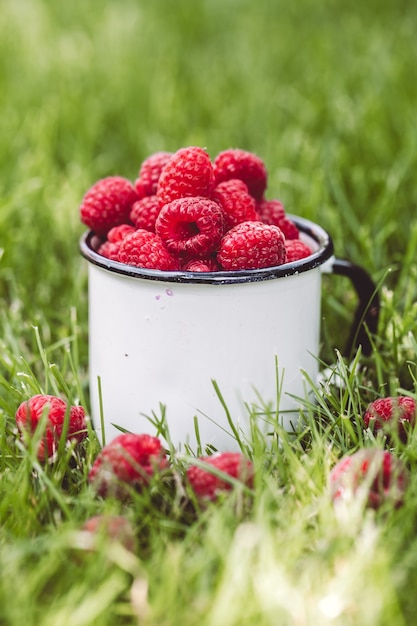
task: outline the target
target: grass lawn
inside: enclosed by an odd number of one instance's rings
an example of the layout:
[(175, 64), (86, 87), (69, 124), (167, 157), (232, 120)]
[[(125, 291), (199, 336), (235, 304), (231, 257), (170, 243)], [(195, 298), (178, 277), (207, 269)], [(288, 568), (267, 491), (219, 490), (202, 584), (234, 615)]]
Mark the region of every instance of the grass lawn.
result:
[[(416, 3), (405, 0), (324, 1), (170, 0), (89, 0), (1, 0), (0, 21), (0, 623), (8, 626), (167, 625), (242, 626), (331, 625), (386, 626), (417, 623), (417, 432), (410, 432), (406, 441), (392, 440), (363, 429), (363, 414), (370, 400), (400, 394), (417, 398), (417, 132), (417, 48), (415, 44)], [(206, 147), (211, 156), (235, 146), (258, 153), (267, 164), (269, 197), (281, 199), (289, 212), (315, 221), (331, 233), (337, 254), (365, 267), (378, 285), (381, 306), (380, 321), (372, 355), (347, 362), (338, 356), (348, 333), (356, 298), (347, 279), (323, 278), (321, 357), (323, 364), (335, 364), (344, 386), (314, 387), (317, 402), (305, 405), (303, 435), (292, 439), (280, 432), (280, 444), (257, 440), (246, 450), (256, 466), (254, 489), (238, 490), (205, 508), (185, 502), (179, 491), (157, 478), (145, 493), (134, 494), (128, 503), (96, 497), (86, 478), (100, 447), (93, 430), (78, 451), (64, 450), (55, 463), (39, 463), (34, 447), (25, 448), (17, 435), (15, 412), (20, 403), (36, 393), (52, 393), (89, 408), (88, 369), (87, 267), (77, 245), (84, 228), (77, 212), (84, 193), (99, 178), (116, 174), (135, 180), (141, 161), (153, 152), (193, 145)], [(328, 474), (339, 458), (362, 447), (390, 448), (409, 467), (410, 481), (402, 508), (353, 506), (338, 515), (328, 494)], [(103, 539), (92, 552), (80, 549), (82, 523), (96, 514), (124, 515), (134, 526), (139, 544), (134, 553)], [(171, 455), (176, 476), (184, 470), (186, 458)]]

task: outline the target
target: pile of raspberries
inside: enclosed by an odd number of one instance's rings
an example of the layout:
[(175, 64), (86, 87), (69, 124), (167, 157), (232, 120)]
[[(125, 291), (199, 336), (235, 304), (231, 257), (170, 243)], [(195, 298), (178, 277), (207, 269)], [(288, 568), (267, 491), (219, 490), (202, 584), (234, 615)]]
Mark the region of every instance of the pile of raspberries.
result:
[(253, 153), (239, 149), (229, 149), (219, 153), (212, 162), (205, 149), (193, 146), (180, 149), (176, 153), (156, 152), (144, 160), (134, 183), (123, 177), (111, 176), (99, 180), (86, 192), (80, 207), (81, 221), (100, 237), (101, 243), (97, 251), (106, 258), (136, 267), (168, 271), (210, 272), (247, 270), (281, 265), (308, 257), (313, 251), (300, 239), (298, 227), (287, 215), (282, 202), (265, 198), (267, 183), (267, 172), (264, 162)]

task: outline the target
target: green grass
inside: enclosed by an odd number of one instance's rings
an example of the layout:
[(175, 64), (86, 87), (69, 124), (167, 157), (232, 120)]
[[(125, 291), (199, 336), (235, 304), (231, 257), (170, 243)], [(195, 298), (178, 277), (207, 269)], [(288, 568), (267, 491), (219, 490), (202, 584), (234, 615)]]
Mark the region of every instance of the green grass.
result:
[[(363, 446), (387, 446), (385, 439), (363, 432), (361, 417), (368, 402), (381, 395), (417, 393), (417, 220), (417, 122), (415, 25), (417, 8), (413, 1), (353, 2), (200, 0), (104, 1), (1, 0), (0, 21), (0, 623), (6, 625), (67, 626), (137, 624), (226, 625), (403, 625), (415, 623), (417, 480), (417, 433), (393, 446), (412, 474), (403, 508), (374, 512), (356, 508), (343, 518), (336, 515), (328, 498), (327, 475), (338, 458)], [(304, 434), (292, 440), (281, 433), (281, 446), (258, 439), (248, 448), (256, 467), (255, 487), (249, 495), (239, 491), (203, 511), (187, 505), (173, 488), (157, 481), (149, 493), (135, 496), (129, 505), (97, 499), (85, 479), (100, 446), (92, 432), (80, 451), (67, 450), (58, 462), (45, 466), (37, 462), (35, 450), (25, 450), (16, 435), (14, 415), (20, 402), (38, 391), (57, 394), (88, 407), (87, 292), (86, 264), (77, 251), (82, 228), (77, 211), (84, 192), (99, 178), (116, 173), (133, 179), (143, 158), (158, 150), (174, 150), (187, 145), (204, 145), (212, 156), (229, 146), (253, 150), (265, 160), (269, 174), (269, 197), (280, 197), (289, 212), (317, 221), (332, 234), (337, 255), (366, 267), (380, 287), (381, 317), (373, 355), (348, 364), (336, 356), (346, 339), (356, 298), (347, 280), (325, 276), (323, 288), (323, 325), (321, 357), (325, 363), (335, 363), (346, 389), (329, 384), (316, 389), (316, 403), (304, 405)], [(87, 518), (100, 513), (124, 513), (137, 530), (139, 545), (136, 555), (104, 542), (92, 555), (78, 549), (80, 527)], [(186, 460), (172, 456), (178, 473)]]

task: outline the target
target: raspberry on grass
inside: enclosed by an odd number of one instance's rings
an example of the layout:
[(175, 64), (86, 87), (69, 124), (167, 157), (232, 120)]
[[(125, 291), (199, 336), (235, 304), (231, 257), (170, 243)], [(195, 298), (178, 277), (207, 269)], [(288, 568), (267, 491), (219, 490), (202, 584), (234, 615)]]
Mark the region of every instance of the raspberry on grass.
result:
[(264, 200), (257, 203), (257, 210), (260, 220), (265, 223), (277, 226), (281, 229), (287, 239), (295, 239), (299, 238), (299, 230), (295, 224), (286, 214), (284, 206), (279, 200)]
[(155, 232), (155, 223), (160, 210), (159, 200), (156, 195), (151, 195), (143, 198), (139, 201), (135, 202), (130, 213), (130, 220), (135, 226), (135, 227), (147, 230), (151, 232)]
[(222, 239), (218, 248), (217, 259), (224, 270), (235, 270), (254, 269), (280, 265), (286, 262), (285, 238), (282, 232), (278, 227), (260, 222), (242, 222), (227, 232)]
[(395, 506), (401, 506), (409, 480), (408, 473), (402, 461), (389, 452), (378, 449), (362, 449), (351, 455), (347, 455), (338, 462), (332, 470), (329, 477), (330, 494), (334, 504), (347, 503), (361, 496), (365, 499), (365, 503), (376, 510), (385, 503), (389, 503)]
[(167, 204), (162, 208), (156, 221), (156, 233), (160, 236), (168, 250), (177, 257), (184, 259), (202, 258), (211, 254), (216, 248), (224, 232), (224, 219), (222, 210), (216, 202), (202, 197), (189, 197), (177, 199)]
[(286, 239), (285, 244), (287, 255), (287, 263), (297, 261), (306, 258), (312, 254), (312, 251), (310, 247), (299, 239)]
[(110, 176), (96, 182), (85, 194), (80, 207), (80, 213), (81, 221), (97, 234), (102, 235), (106, 235), (111, 228), (129, 221), (129, 216), (132, 205), (138, 198), (137, 194), (131, 182), (125, 178), (118, 176)]
[(34, 434), (38, 428), (44, 428), (37, 452), (39, 459), (43, 461), (55, 453), (63, 436), (69, 441), (79, 443), (87, 436), (87, 430), (84, 407), (80, 406), (71, 406), (60, 398), (52, 395), (38, 394), (20, 404), (15, 415), (16, 424), (23, 437)]
[(240, 149), (229, 149), (219, 153), (215, 158), (213, 164), (215, 180), (216, 185), (230, 179), (239, 179), (246, 183), (250, 194), (254, 198), (259, 201), (263, 199), (264, 193), (267, 186), (267, 171), (263, 160), (254, 154), (250, 152)]
[(415, 425), (417, 409), (417, 403), (413, 398), (405, 396), (380, 398), (370, 403), (364, 415), (364, 422), (365, 428), (372, 427), (375, 432), (382, 429), (389, 430), (395, 429), (401, 440), (406, 441), (409, 430)]
[(169, 466), (165, 451), (159, 438), (146, 434), (123, 433), (101, 449), (90, 471), (88, 479), (98, 494), (104, 496), (111, 495), (120, 496), (124, 495), (126, 486), (137, 488), (147, 485), (154, 474), (165, 471)]
[[(252, 487), (253, 485), (254, 469), (251, 461), (238, 452), (224, 452), (206, 457), (200, 457), (198, 461), (203, 461), (207, 469), (200, 466), (192, 465), (187, 471), (187, 479), (193, 491), (199, 499), (215, 500), (218, 495), (222, 492), (232, 491), (234, 484), (226, 479), (229, 477), (238, 480), (243, 484)], [(225, 474), (225, 478), (219, 477), (218, 472)]]
[(161, 207), (166, 204), (178, 198), (197, 196), (210, 198), (214, 187), (214, 173), (212, 164), (209, 155), (204, 149), (197, 147), (188, 147), (179, 150), (170, 158), (162, 170), (159, 179), (157, 190), (157, 194)]
[(167, 271), (179, 270), (179, 261), (168, 251), (160, 237), (156, 234), (142, 229), (138, 229), (126, 237), (122, 242), (119, 249), (118, 260), (125, 264), (143, 268)]
[(116, 515), (97, 515), (90, 518), (82, 525), (81, 530), (85, 532), (87, 536), (82, 546), (85, 550), (93, 550), (101, 545), (101, 541), (105, 540), (108, 543), (119, 543), (128, 551), (135, 553), (137, 549), (137, 539), (133, 528), (127, 517)]
[(148, 157), (143, 161), (139, 170), (138, 177), (135, 182), (135, 188), (139, 198), (155, 195), (160, 175), (163, 168), (172, 156), (171, 152), (160, 151), (153, 154)]
[(244, 182), (238, 179), (231, 179), (216, 186), (213, 193), (212, 199), (218, 202), (223, 210), (225, 221), (225, 226), (227, 230), (244, 221), (259, 220), (256, 208), (256, 204), (254, 198), (249, 194), (247, 186)]

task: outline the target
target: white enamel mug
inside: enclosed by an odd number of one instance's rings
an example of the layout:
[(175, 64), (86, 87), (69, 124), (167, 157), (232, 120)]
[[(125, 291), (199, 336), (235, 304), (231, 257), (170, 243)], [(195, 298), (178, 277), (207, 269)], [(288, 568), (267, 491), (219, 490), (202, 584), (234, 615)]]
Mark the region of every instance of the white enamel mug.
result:
[[(348, 352), (360, 344), (365, 353), (370, 351), (369, 333), (376, 332), (379, 306), (374, 283), (364, 269), (347, 261), (335, 258), (330, 235), (315, 223), (289, 215), (299, 228), (301, 237), (314, 251), (307, 259), (276, 267), (234, 272), (170, 272), (137, 268), (109, 260), (95, 252), (100, 242), (92, 232), (85, 233), (80, 242), (81, 253), (89, 263), (89, 367), (91, 414), (99, 438), (108, 442), (123, 431), (157, 433), (148, 416), (161, 415), (161, 404), (165, 407), (166, 419), (172, 443), (182, 451), (186, 443), (196, 450), (196, 443), (222, 451), (237, 449), (236, 431), (241, 438), (249, 437), (250, 413), (258, 415), (260, 431), (271, 429), (262, 416), (267, 406), (287, 430), (296, 429), (299, 417), (300, 400), (308, 395), (307, 378), (317, 380), (319, 346), (322, 272), (349, 276), (360, 299), (348, 344)], [(229, 417), (219, 397), (219, 391), (229, 412)], [(105, 439), (100, 431), (104, 424)]]

